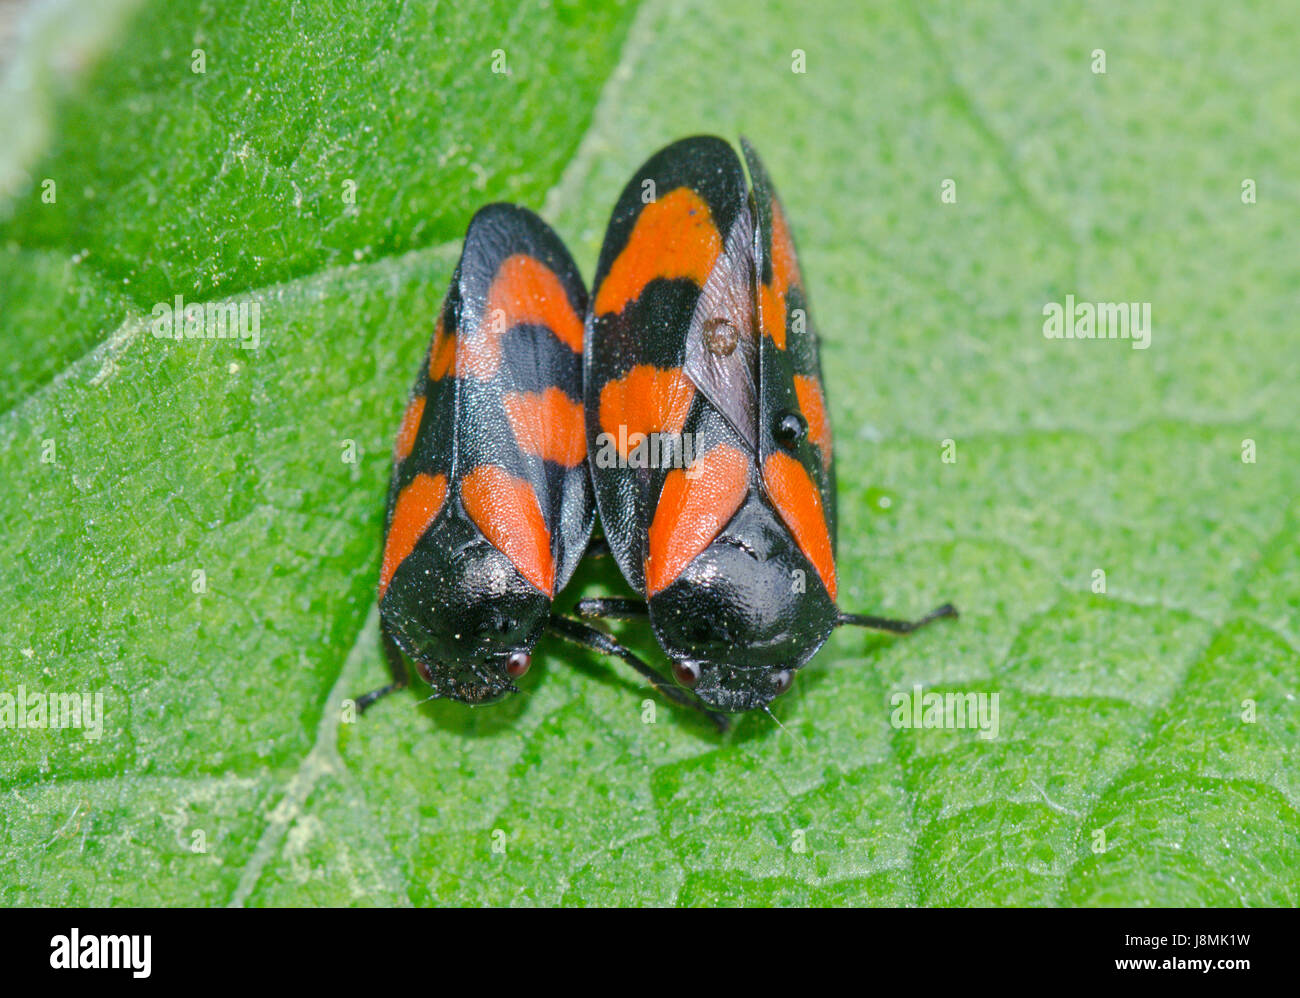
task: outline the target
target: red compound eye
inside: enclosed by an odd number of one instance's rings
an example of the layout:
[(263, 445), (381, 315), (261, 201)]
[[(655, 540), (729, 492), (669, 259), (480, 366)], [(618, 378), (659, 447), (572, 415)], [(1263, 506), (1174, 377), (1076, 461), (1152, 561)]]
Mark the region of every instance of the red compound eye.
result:
[(688, 688), (694, 687), (700, 678), (701, 672), (698, 663), (683, 661), (673, 662), (672, 669), (674, 677), (679, 684)]
[(529, 670), (531, 663), (531, 657), (529, 653), (525, 652), (515, 652), (508, 659), (506, 669), (508, 676), (514, 679), (520, 678)]

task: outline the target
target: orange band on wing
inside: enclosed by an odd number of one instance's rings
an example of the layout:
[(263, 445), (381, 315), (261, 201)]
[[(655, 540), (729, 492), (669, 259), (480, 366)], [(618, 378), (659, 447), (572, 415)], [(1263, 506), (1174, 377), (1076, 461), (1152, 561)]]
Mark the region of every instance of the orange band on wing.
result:
[(768, 457), (763, 468), (764, 484), (769, 495), (802, 551), (819, 575), (832, 600), (837, 598), (837, 584), (833, 551), (820, 493), (803, 465), (787, 454), (776, 452)]
[(437, 381), (450, 373), (455, 374), (455, 363), (456, 341), (455, 336), (446, 335), (442, 314), (440, 312), (436, 325), (433, 343), (430, 353), (429, 374), (431, 380)]
[(793, 243), (788, 226), (779, 202), (772, 200), (772, 257), (773, 283), (784, 293), (788, 288), (801, 284), (801, 278)]
[(637, 365), (620, 379), (610, 381), (601, 389), (598, 414), (601, 429), (612, 437), (622, 457), (626, 459), (637, 443), (629, 441), (633, 435), (654, 433), (673, 434), (680, 433), (686, 421), (696, 388), (681, 368), (662, 369), (649, 365)]
[(773, 340), (776, 346), (783, 351), (786, 347), (786, 309), (783, 292), (779, 292), (772, 286), (764, 284), (759, 286), (761, 324), (763, 333)]
[(523, 324), (545, 325), (567, 346), (576, 353), (581, 353), (583, 340), (583, 323), (573, 308), (563, 285), (555, 273), (534, 257), (515, 253), (501, 263), (489, 289), (485, 311), (473, 332), (463, 331), (460, 360), (465, 373), (484, 380), (494, 376), (501, 362), (501, 339), (510, 328)]
[(828, 471), (832, 458), (832, 441), (831, 428), (824, 395), (819, 382), (816, 378), (802, 375), (795, 375), (793, 379), (799, 406), (807, 422), (810, 440), (819, 448), (823, 464)]
[(515, 478), (503, 469), (492, 465), (481, 465), (468, 474), (461, 483), (461, 501), (466, 512), (489, 542), (505, 554), (524, 577), (538, 589), (549, 596), (553, 596), (555, 571), (550, 535), (535, 492), (528, 482)]
[(382, 563), (379, 595), (382, 599), (397, 568), (413, 550), (420, 538), (437, 517), (445, 501), (447, 489), (447, 480), (444, 474), (431, 475), (420, 473), (399, 493), (386, 537)]
[(597, 294), (594, 309), (596, 315), (621, 312), (627, 304), (637, 299), (649, 282), (655, 279), (689, 278), (702, 288), (722, 249), (722, 242), (707, 203), (691, 188), (679, 187), (658, 200), (644, 206), (636, 222), (626, 245), (613, 262)]
[(672, 583), (687, 565), (709, 545), (739, 508), (748, 491), (748, 458), (739, 450), (726, 444), (717, 446), (698, 458), (698, 474), (692, 478), (682, 469), (674, 469), (666, 476), (648, 535), (648, 549), (644, 565), (648, 597), (654, 595)]
[(395, 460), (399, 462), (404, 460), (411, 452), (414, 446), (427, 400), (422, 394), (412, 399), (405, 411), (396, 441), (394, 453)]
[(540, 393), (532, 392), (509, 393), (504, 396), (504, 407), (515, 437), (523, 451), (570, 468), (579, 466), (586, 457), (586, 439), (582, 404), (572, 400), (559, 388), (553, 386)]
[(778, 202), (773, 200), (771, 204), (772, 216), (771, 260), (772, 270), (772, 283), (759, 286), (763, 332), (771, 338), (779, 349), (786, 349), (787, 292), (792, 286), (801, 285), (801, 278), (792, 240), (782, 211)]

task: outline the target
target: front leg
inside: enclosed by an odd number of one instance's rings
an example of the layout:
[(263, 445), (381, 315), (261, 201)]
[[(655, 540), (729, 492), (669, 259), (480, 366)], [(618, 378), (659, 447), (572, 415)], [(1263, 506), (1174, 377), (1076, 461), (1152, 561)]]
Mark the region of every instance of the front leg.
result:
[(381, 616), (380, 629), (383, 647), (393, 681), (389, 684), (364, 694), (356, 700), (357, 712), (361, 714), (378, 700), (391, 693), (404, 688), (409, 684), (409, 674), (401, 651), (396, 642), (386, 621)]
[(549, 620), (550, 629), (560, 636), (581, 647), (604, 654), (612, 654), (626, 662), (650, 682), (657, 691), (677, 704), (698, 711), (711, 721), (720, 733), (725, 733), (731, 724), (725, 715), (711, 710), (696, 698), (665, 678), (608, 634), (575, 620), (553, 613)]
[(947, 618), (957, 618), (959, 615), (957, 610), (950, 602), (931, 611), (918, 620), (902, 620), (865, 615), (843, 613), (838, 616), (837, 626), (848, 625), (880, 630), (898, 634), (908, 634), (937, 620)]

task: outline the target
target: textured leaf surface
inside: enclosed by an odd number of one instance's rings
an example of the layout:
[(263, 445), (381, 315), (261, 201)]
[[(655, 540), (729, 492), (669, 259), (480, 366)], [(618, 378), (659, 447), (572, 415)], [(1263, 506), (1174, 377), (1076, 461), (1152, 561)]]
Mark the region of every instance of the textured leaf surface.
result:
[[(266, 2), (241, 12), (200, 3), (145, 3), (86, 50), (85, 87), (56, 95), (0, 218), (0, 538), (0, 693), (102, 692), (104, 730), (0, 730), (0, 901), (6, 904), (734, 903), (1255, 905), (1300, 903), (1300, 464), (1294, 438), (1300, 378), (1293, 317), (1300, 277), (1300, 82), (1293, 70), (1297, 31), (1284, 6), (1025, 4), (1000, 10), (795, 2), (490, 5)], [(838, 633), (768, 717), (746, 717), (726, 739), (659, 703), (656, 724), (643, 723), (644, 689), (625, 671), (553, 644), (539, 655), (523, 696), (487, 711), (396, 696), (358, 723), (344, 722), (341, 702), (384, 679), (372, 607), (389, 442), (471, 212), (494, 198), (541, 208), (590, 274), (610, 207), (633, 168), (662, 143), (697, 130), (749, 136), (764, 156), (793, 222), (823, 343), (840, 468), (841, 604), (865, 612), (913, 615), (951, 598), (964, 616), (908, 639)], [(148, 310), (173, 296), (258, 302), (262, 347), (154, 340)], [(1045, 340), (1041, 309), (1065, 300), (1152, 302), (1153, 344)], [(891, 726), (891, 695), (925, 690), (999, 694), (999, 734)], [(583, 569), (566, 597), (621, 586), (608, 565)], [(499, 48), (511, 74), (490, 71)]]

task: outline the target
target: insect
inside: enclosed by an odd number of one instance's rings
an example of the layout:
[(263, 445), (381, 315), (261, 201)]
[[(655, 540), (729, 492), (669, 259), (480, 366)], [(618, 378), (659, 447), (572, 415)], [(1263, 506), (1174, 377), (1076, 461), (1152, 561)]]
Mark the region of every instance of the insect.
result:
[(394, 447), (378, 593), (381, 637), (393, 682), (357, 699), (358, 710), (408, 683), (407, 656), (434, 696), (475, 704), (492, 703), (517, 690), (515, 681), (529, 670), (534, 643), (548, 629), (579, 645), (623, 658), (677, 703), (697, 703), (602, 631), (552, 612), (554, 597), (568, 582), (588, 545), (596, 515), (588, 471), (581, 388), (586, 290), (574, 262), (556, 234), (536, 214), (517, 206), (496, 203), (480, 210), (469, 224), (462, 252), (407, 405)]
[(844, 613), (837, 608), (835, 465), (816, 336), (786, 216), (754, 148), (740, 140), (753, 190), (731, 145), (716, 137), (696, 136), (669, 145), (648, 160), (622, 191), (606, 232), (586, 321), (584, 364), (585, 415), (596, 502), (608, 544), (627, 582), (642, 599), (582, 599), (575, 609), (584, 618), (647, 618), (679, 682), (712, 708), (730, 713), (768, 706), (840, 624), (905, 633), (957, 611), (946, 603), (915, 622)]

